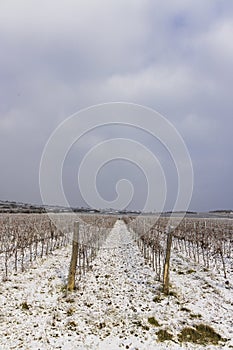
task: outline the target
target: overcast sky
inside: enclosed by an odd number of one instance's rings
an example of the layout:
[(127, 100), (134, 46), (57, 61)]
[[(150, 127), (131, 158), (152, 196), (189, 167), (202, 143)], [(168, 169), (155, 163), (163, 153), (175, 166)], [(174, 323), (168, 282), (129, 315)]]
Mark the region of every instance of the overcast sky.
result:
[[(161, 1), (153, 0), (84, 0), (49, 1), (23, 0), (1, 0), (0, 7), (0, 199), (36, 203), (41, 203), (39, 184), (39, 164), (44, 147), (50, 135), (57, 126), (69, 116), (81, 109), (96, 104), (113, 101), (122, 101), (140, 104), (155, 109), (173, 123), (186, 142), (192, 160), (194, 173), (194, 189), (190, 209), (199, 211), (226, 208), (233, 208), (233, 164), (232, 160), (233, 130), (233, 2), (228, 0), (198, 0), (194, 1), (180, 0)], [(84, 149), (80, 150), (78, 143), (68, 154), (64, 167), (64, 188), (70, 203), (77, 206), (85, 205), (77, 188), (77, 166), (89, 148), (95, 144), (95, 140), (104, 140), (113, 137), (129, 137), (142, 141), (158, 152), (163, 164), (163, 151), (153, 146), (153, 141), (143, 135), (134, 134), (133, 130), (120, 128), (111, 131), (108, 127), (86, 136)], [(114, 185), (121, 177), (128, 178), (135, 186), (135, 195), (130, 208), (141, 208), (145, 199), (146, 183), (142, 173), (131, 164), (122, 160), (114, 162), (103, 168), (97, 186), (104, 197), (110, 199), (115, 196)], [(169, 191), (176, 183), (170, 171), (166, 170)], [(165, 209), (171, 209), (169, 204)]]

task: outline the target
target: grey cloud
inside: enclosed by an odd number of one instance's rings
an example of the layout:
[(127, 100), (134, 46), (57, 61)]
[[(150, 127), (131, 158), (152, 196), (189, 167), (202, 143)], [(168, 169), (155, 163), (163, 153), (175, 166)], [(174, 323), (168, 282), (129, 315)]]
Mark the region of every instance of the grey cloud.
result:
[[(183, 0), (177, 0), (166, 3), (155, 1), (67, 1), (32, 2), (24, 0), (20, 1), (9, 0), (0, 3), (0, 100), (0, 120), (1, 174), (0, 199), (22, 200), (32, 202), (40, 202), (38, 179), (38, 171), (41, 154), (48, 137), (57, 125), (79, 109), (93, 104), (111, 101), (128, 101), (146, 105), (159, 111), (175, 125), (187, 143), (194, 164), (195, 184), (191, 209), (204, 210), (222, 207), (233, 207), (231, 178), (233, 173), (233, 165), (231, 160), (232, 140), (232, 113), (233, 109), (232, 94), (233, 81), (232, 66), (233, 51), (232, 40), (233, 29), (232, 22), (233, 6), (232, 2), (211, 0), (190, 2)], [(141, 140), (149, 147), (158, 152), (163, 165), (167, 167), (172, 190), (173, 177), (169, 172), (169, 161), (165, 161), (163, 151), (155, 146), (149, 137), (136, 135), (133, 131), (119, 129), (119, 131), (107, 130), (87, 137), (81, 147), (83, 152), (96, 142), (119, 134)], [(66, 171), (68, 180), (76, 178), (72, 174), (76, 171), (71, 156), (67, 158)], [(133, 178), (137, 186), (141, 181), (140, 174), (134, 177), (135, 169), (128, 167), (129, 178)], [(74, 204), (76, 198), (72, 194), (73, 187), (65, 183), (66, 190)], [(133, 206), (141, 206), (140, 197), (137, 193)], [(110, 196), (110, 189), (101, 188), (101, 181), (99, 185), (106, 197)], [(112, 172), (103, 172), (104, 184)], [(122, 173), (119, 166), (117, 177)]]

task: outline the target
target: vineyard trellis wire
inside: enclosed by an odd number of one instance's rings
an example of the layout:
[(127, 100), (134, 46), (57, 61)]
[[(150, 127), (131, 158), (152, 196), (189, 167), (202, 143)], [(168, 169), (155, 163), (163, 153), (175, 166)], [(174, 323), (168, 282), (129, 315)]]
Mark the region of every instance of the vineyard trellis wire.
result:
[(193, 219), (186, 219), (174, 230), (174, 245), (176, 249), (194, 262), (203, 266), (208, 269), (212, 268), (222, 269), (225, 278), (227, 278), (226, 261), (232, 258), (233, 230), (233, 223), (231, 219), (227, 220), (221, 219), (201, 219), (197, 220)]
[(172, 233), (173, 239), (172, 247), (176, 254), (181, 254), (190, 260), (208, 269), (213, 268), (223, 269), (224, 278), (227, 278), (226, 260), (232, 258), (233, 230), (233, 221), (230, 219), (226, 220), (222, 219), (210, 219), (184, 218), (177, 226), (176, 217), (171, 220), (167, 218), (161, 217), (156, 220), (154, 216), (142, 216), (138, 217), (126, 217), (124, 220), (135, 239), (146, 261), (148, 261), (156, 272), (159, 281), (161, 280), (166, 248), (166, 231), (169, 223), (174, 229)]
[[(63, 247), (72, 242), (72, 235), (75, 221), (78, 216), (70, 214), (49, 214), (51, 215), (43, 214), (0, 214), (0, 274), (3, 280), (8, 278), (8, 275), (12, 272), (23, 271), (31, 265), (35, 259), (44, 257), (56, 249)], [(79, 275), (84, 274), (88, 269), (98, 250), (115, 222), (116, 218), (108, 217), (103, 218), (101, 215), (82, 215), (80, 230), (80, 240), (78, 261)]]
[(78, 257), (77, 261), (78, 273), (79, 278), (87, 272), (91, 267), (91, 263), (94, 259), (96, 257), (97, 253), (102, 246), (114, 225), (116, 220), (116, 216), (105, 216), (98, 215), (94, 216), (85, 216), (85, 225), (83, 222), (79, 227), (78, 252)]
[[(0, 273), (4, 279), (13, 271), (23, 271), (38, 257), (42, 258), (58, 248), (65, 246), (72, 241), (72, 234), (75, 220), (77, 220), (77, 215), (67, 214), (26, 214), (0, 214)], [(173, 231), (173, 250), (176, 254), (180, 254), (190, 260), (207, 268), (217, 268), (223, 270), (224, 277), (227, 278), (226, 260), (232, 259), (233, 223), (232, 219), (201, 219), (185, 218), (178, 226), (174, 217), (170, 223), (175, 227)], [(155, 223), (155, 216), (141, 216), (137, 217), (123, 216), (124, 220), (137, 243), (144, 257), (156, 272), (159, 281), (161, 280), (166, 248), (166, 236), (165, 231), (168, 224), (168, 218), (159, 217)], [(79, 237), (78, 266), (78, 276), (81, 277), (91, 267), (91, 263), (111, 230), (117, 218), (116, 216), (104, 215), (81, 215)]]
[(166, 245), (166, 240), (167, 238), (165, 233), (166, 225), (164, 221), (158, 220), (154, 223), (154, 218), (144, 217), (141, 216), (136, 218), (134, 217), (125, 217), (124, 220), (129, 230), (137, 243), (139, 248), (145, 259), (151, 266), (156, 273), (159, 281), (161, 280), (163, 270), (163, 266), (165, 257)]
[(72, 229), (73, 218), (71, 216), (54, 214), (52, 221), (47, 214), (0, 214), (0, 271), (3, 276), (3, 279), (8, 277), (8, 274), (13, 271), (23, 271), (37, 258), (47, 255), (56, 249), (61, 247), (67, 245), (70, 240), (70, 233)]

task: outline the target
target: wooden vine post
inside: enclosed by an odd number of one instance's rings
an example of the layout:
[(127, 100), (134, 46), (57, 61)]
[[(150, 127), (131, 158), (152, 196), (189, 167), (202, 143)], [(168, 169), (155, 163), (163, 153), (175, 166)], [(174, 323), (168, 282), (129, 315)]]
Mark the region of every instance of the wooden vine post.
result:
[(169, 275), (170, 259), (171, 253), (172, 239), (172, 235), (171, 226), (168, 227), (167, 238), (166, 255), (165, 259), (163, 275), (163, 293), (166, 295), (170, 294), (169, 293)]
[(78, 255), (79, 243), (79, 223), (75, 221), (74, 226), (73, 238), (72, 247), (72, 252), (70, 264), (68, 279), (67, 290), (69, 291), (73, 291), (75, 288), (75, 279), (77, 264)]

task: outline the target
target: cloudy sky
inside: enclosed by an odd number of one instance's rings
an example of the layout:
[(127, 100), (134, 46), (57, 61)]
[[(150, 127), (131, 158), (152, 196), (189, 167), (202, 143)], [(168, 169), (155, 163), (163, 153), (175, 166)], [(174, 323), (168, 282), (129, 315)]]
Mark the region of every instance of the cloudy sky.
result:
[[(81, 109), (97, 104), (115, 101), (121, 101), (139, 104), (156, 110), (169, 120), (183, 137), (191, 156), (194, 173), (194, 188), (190, 209), (199, 211), (226, 208), (233, 208), (233, 164), (232, 160), (233, 130), (233, 1), (199, 0), (194, 1), (180, 0), (161, 1), (153, 0), (89, 0), (44, 1), (30, 0), (1, 0), (0, 5), (0, 78), (0, 199), (36, 203), (41, 203), (39, 180), (39, 169), (42, 152), (49, 137), (56, 127), (68, 117)], [(115, 137), (130, 138), (142, 142), (156, 153), (162, 164), (166, 164), (164, 150), (145, 134), (119, 126), (115, 129), (106, 127), (86, 135), (81, 145), (74, 145), (67, 156), (63, 171), (64, 190), (70, 203), (78, 206), (85, 205), (77, 185), (77, 167), (85, 153), (98, 142)], [(128, 178), (136, 189), (130, 208), (141, 208), (145, 200), (146, 182), (143, 173), (133, 164), (124, 160), (116, 160), (104, 167), (100, 173), (97, 185), (101, 194), (109, 201), (115, 196), (115, 183), (122, 178)], [(171, 198), (165, 209), (170, 209), (174, 190), (177, 183), (174, 173), (174, 165), (164, 166)]]

